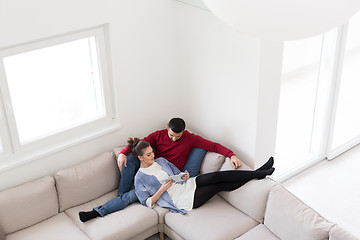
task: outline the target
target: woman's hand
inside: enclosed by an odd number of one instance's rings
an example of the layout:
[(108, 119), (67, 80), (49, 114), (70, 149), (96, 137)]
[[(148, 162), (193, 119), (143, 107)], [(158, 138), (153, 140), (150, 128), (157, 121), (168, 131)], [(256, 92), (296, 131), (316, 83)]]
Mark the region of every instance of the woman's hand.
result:
[(152, 206), (154, 205), (164, 192), (168, 190), (173, 184), (174, 181), (172, 180), (170, 180), (168, 181), (161, 185), (161, 186), (158, 190), (151, 198), (152, 202)]
[(173, 180), (170, 180), (162, 184), (159, 190), (160, 192), (161, 190), (161, 194), (166, 191), (172, 186), (174, 182)]
[(187, 170), (186, 169), (185, 174), (180, 178), (184, 181), (185, 181), (190, 178), (190, 176)]

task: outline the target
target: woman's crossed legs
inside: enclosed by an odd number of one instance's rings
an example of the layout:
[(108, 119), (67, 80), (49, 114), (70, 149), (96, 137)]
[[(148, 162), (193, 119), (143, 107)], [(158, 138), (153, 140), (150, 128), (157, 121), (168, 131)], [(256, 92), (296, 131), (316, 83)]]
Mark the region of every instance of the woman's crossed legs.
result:
[(196, 179), (196, 189), (195, 191), (193, 208), (197, 208), (204, 204), (216, 194), (221, 191), (231, 191), (236, 189), (240, 187), (249, 181), (253, 179), (260, 179), (264, 178), (268, 175), (270, 175), (274, 172), (273, 163), (273, 158), (271, 157), (264, 165), (255, 171), (246, 171), (238, 170), (222, 171), (214, 172), (198, 176)]

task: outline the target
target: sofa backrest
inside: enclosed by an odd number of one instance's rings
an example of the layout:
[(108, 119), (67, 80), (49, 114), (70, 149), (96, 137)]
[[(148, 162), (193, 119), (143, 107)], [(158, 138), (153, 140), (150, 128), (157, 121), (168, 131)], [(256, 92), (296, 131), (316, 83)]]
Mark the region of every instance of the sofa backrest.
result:
[(285, 189), (280, 184), (271, 189), (266, 208), (264, 224), (271, 231), (281, 239), (300, 239), (307, 240), (318, 239), (320, 240), (329, 238), (329, 231), (335, 224), (329, 222), (321, 216), (315, 211)]
[(49, 176), (46, 176), (39, 179), (0, 192), (0, 227), (4, 234), (9, 234), (32, 225), (40, 222), (57, 214), (58, 212), (58, 202), (54, 178)]
[(90, 201), (103, 195), (117, 188), (119, 184), (120, 174), (113, 152), (107, 152), (69, 168), (63, 169), (59, 171), (55, 174), (56, 188), (58, 192), (59, 204), (59, 211), (61, 212), (71, 207)]

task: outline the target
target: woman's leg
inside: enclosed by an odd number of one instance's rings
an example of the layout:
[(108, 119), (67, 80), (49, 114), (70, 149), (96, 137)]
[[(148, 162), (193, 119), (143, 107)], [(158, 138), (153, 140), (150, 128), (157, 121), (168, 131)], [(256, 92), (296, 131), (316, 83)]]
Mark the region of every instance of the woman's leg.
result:
[(241, 182), (229, 183), (220, 183), (218, 184), (205, 186), (197, 187), (195, 191), (194, 197), (193, 208), (197, 208), (201, 206), (209, 200), (216, 194), (221, 191), (231, 191), (237, 189), (249, 181), (239, 181)]
[(254, 178), (260, 179), (264, 178), (266, 175), (271, 175), (273, 171), (272, 167), (274, 163), (273, 157), (271, 157), (266, 163), (255, 171), (239, 170), (233, 171), (235, 170), (223, 171), (213, 172), (198, 176), (196, 180), (197, 182), (197, 186), (199, 186), (215, 184), (223, 182), (233, 182), (247, 180), (256, 179)]
[(273, 157), (270, 157), (268, 161), (263, 165), (257, 169), (256, 170), (256, 171), (260, 170), (264, 170), (269, 169), (273, 167), (274, 161)]
[(197, 186), (203, 186), (212, 185), (220, 183), (230, 183), (242, 181), (248, 181), (254, 179), (261, 179), (267, 176), (272, 174), (274, 170), (272, 167), (271, 169), (255, 171), (232, 170), (226, 171), (221, 171), (209, 173), (202, 175), (201, 175), (196, 178), (196, 182)]
[(221, 191), (231, 191), (236, 189), (240, 187), (249, 181), (253, 179), (263, 179), (266, 175), (270, 175), (274, 172), (275, 168), (271, 168), (266, 170), (250, 171), (235, 171), (237, 170), (229, 171), (223, 171), (217, 172), (201, 175), (196, 178), (196, 188), (194, 196), (194, 201), (193, 208), (198, 208), (210, 199), (216, 194)]

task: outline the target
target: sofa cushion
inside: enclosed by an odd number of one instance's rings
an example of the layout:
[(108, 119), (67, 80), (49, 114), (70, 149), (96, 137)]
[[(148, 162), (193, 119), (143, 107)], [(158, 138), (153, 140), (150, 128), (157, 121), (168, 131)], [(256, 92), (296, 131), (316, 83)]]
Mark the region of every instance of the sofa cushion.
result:
[(265, 178), (261, 180), (254, 180), (250, 181), (236, 190), (228, 192), (220, 192), (219, 195), (232, 205), (238, 209), (242, 211), (260, 223), (262, 223), (264, 218), (265, 210), (268, 199), (269, 193), (272, 187), (276, 185), (277, 183), (270, 179)]
[(200, 174), (203, 174), (211, 172), (219, 171), (221, 167), (225, 160), (225, 156), (214, 152), (207, 152), (202, 162), (200, 170)]
[(189, 172), (190, 176), (190, 177), (194, 177), (198, 175), (199, 174), (202, 163), (204, 157), (207, 152), (208, 151), (200, 148), (193, 148), (189, 154), (185, 164), (182, 170), (183, 171), (187, 170)]
[(58, 171), (55, 175), (56, 185), (58, 193), (60, 208), (60, 212), (71, 207), (87, 202), (108, 193), (118, 187), (120, 175), (114, 155), (112, 152), (107, 152), (69, 168)]
[(343, 239), (350, 240), (359, 240), (360, 238), (353, 235), (351, 233), (337, 225), (336, 225), (332, 227), (330, 231), (330, 235), (329, 240), (345, 240)]
[(27, 228), (11, 234), (6, 236), (6, 240), (50, 240), (48, 239), (55, 240), (90, 240), (81, 230), (74, 225), (71, 221), (64, 213), (61, 213), (42, 222)]
[(263, 239), (270, 240), (281, 240), (271, 232), (265, 225), (261, 224), (259, 224), (259, 225), (252, 229), (247, 232), (238, 238), (235, 239), (238, 240), (259, 240)]
[(257, 225), (257, 222), (232, 206), (216, 194), (215, 196), (202, 206), (189, 212), (184, 215), (177, 213), (167, 213), (165, 216), (165, 221), (166, 225), (184, 239), (208, 239), (206, 240), (215, 239), (233, 239), (241, 235)]
[(0, 224), (5, 234), (9, 234), (37, 223), (58, 214), (58, 203), (54, 180), (51, 176), (46, 176), (41, 178), (7, 190), (0, 192)]
[(309, 207), (285, 189), (280, 184), (271, 189), (268, 201), (266, 208), (264, 224), (277, 236), (282, 239), (328, 239), (329, 235), (329, 230), (334, 225), (330, 223)]
[[(103, 204), (117, 195), (117, 191), (116, 190), (101, 197), (86, 203), (66, 210), (65, 212), (74, 223), (93, 240), (107, 240), (130, 239), (147, 232), (149, 233), (148, 237), (157, 232), (158, 226), (158, 215), (156, 211), (150, 208), (145, 207), (139, 203), (134, 203), (122, 210), (107, 215), (103, 217), (99, 217), (88, 221), (84, 223), (79, 220), (79, 211), (89, 211), (95, 207)], [(154, 231), (154, 226), (156, 230)]]

